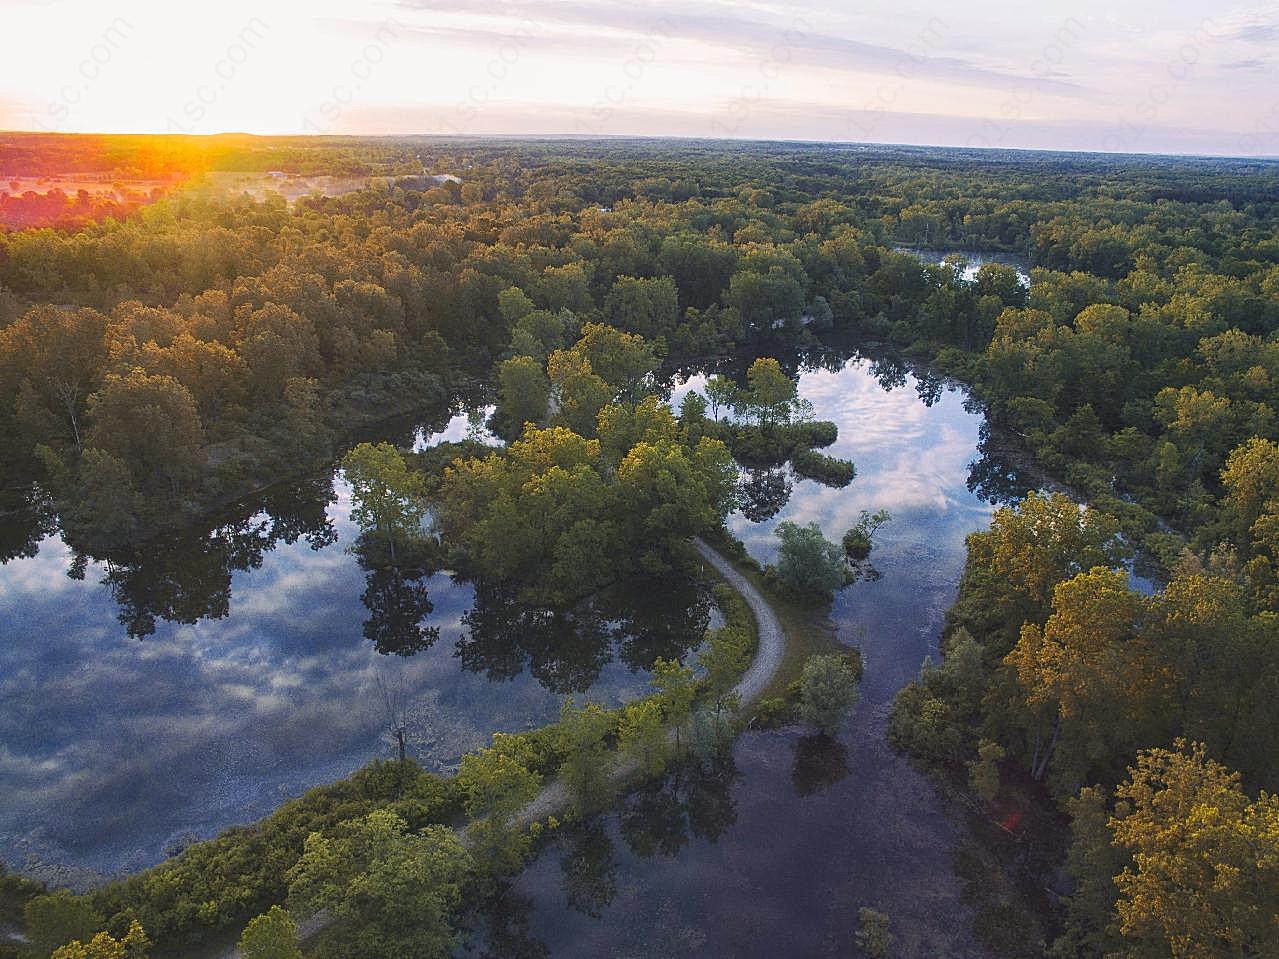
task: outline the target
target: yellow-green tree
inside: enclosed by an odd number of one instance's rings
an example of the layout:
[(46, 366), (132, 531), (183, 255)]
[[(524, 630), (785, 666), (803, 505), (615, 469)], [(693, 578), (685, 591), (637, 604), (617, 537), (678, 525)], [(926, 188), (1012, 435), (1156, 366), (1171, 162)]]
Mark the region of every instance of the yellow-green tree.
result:
[(238, 946), (242, 959), (302, 959), (302, 953), (298, 944), (298, 928), (289, 913), (279, 905), (274, 905), (268, 912), (256, 917), (248, 923), (238, 942)]
[(1279, 797), (1264, 792), (1252, 801), (1242, 787), (1239, 775), (1209, 758), (1203, 745), (1178, 740), (1174, 748), (1144, 750), (1115, 794), (1120, 802), (1110, 824), (1116, 845), (1130, 852), (1133, 863), (1116, 877), (1119, 895), (1116, 907), (1125, 944), (1121, 954), (1134, 957), (1273, 957), (1279, 954)]
[(52, 952), (51, 959), (146, 959), (151, 944), (140, 924), (136, 920), (131, 923), (124, 938), (118, 940), (106, 932), (100, 932), (86, 943), (76, 940), (58, 948)]
[(464, 755), (457, 777), (457, 782), (465, 797), (465, 808), (470, 821), (468, 831), (479, 853), (492, 868), (499, 872), (515, 871), (521, 864), (530, 840), (520, 821), (520, 814), (537, 795), (543, 778), (532, 769), (532, 750), (528, 743), (516, 736), (494, 733), (491, 746)]
[(451, 919), (461, 900), (462, 884), (471, 866), (470, 856), (454, 832), (446, 826), (431, 825), (418, 832), (410, 832), (404, 820), (390, 809), (379, 809), (362, 818), (341, 824), (332, 836), (314, 832), (308, 836), (301, 859), (287, 872), (290, 904), (305, 916), (324, 911), (334, 919), (333, 932), (344, 954), (389, 959), (410, 955), (448, 957), (456, 939)]
[(1111, 515), (1077, 504), (1064, 495), (1030, 492), (1019, 505), (998, 509), (988, 530), (971, 534), (967, 539), (968, 555), (959, 600), (948, 616), (948, 631), (962, 625), (994, 655), (1001, 657), (1016, 643), (1023, 623), (1043, 624), (1050, 614), (1056, 585), (1096, 566), (1119, 567), (1126, 553), (1118, 538), (1119, 524)]
[(1042, 628), (1027, 622), (1015, 647), (1005, 659), (1005, 667), (1014, 675), (1020, 695), (1014, 694), (1010, 712), (1026, 733), (1029, 768), (1034, 778), (1042, 778), (1052, 767), (1057, 781), (1071, 786), (1097, 765), (1111, 762), (1130, 743), (1139, 742), (1143, 724), (1156, 714), (1159, 697), (1167, 685), (1167, 674), (1140, 630), (1144, 606), (1141, 596), (1129, 590), (1125, 572), (1098, 567), (1058, 585), (1053, 597), (1053, 613)]
[(629, 704), (624, 708), (619, 724), (619, 746), (623, 754), (635, 762), (644, 773), (651, 776), (659, 774), (664, 769), (670, 753), (666, 730), (660, 705), (651, 698)]
[(352, 519), (366, 534), (380, 537), (386, 544), (393, 563), (396, 555), (396, 545), (420, 534), (421, 521), (427, 509), (424, 493), (424, 482), (421, 474), (409, 470), (403, 456), (392, 444), (383, 442), (377, 444), (361, 443), (346, 454), (342, 462), (344, 473), (352, 488)]

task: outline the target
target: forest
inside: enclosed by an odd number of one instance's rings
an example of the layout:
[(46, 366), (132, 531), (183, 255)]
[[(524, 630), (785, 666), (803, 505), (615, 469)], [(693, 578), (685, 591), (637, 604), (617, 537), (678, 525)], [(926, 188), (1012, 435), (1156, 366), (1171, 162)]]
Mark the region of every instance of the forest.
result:
[[(77, 554), (116, 557), (340, 455), (365, 512), (360, 557), (386, 589), (413, 567), (456, 570), (523, 609), (579, 602), (629, 578), (678, 579), (696, 565), (689, 536), (722, 537), (726, 516), (748, 505), (737, 468), (790, 462), (795, 474), (846, 487), (855, 465), (821, 453), (836, 437), (795, 392), (796, 356), (841, 338), (891, 349), (967, 386), (989, 425), (983, 443), (1011, 450), (1031, 474), (984, 477), (1004, 501), (987, 530), (974, 533), (938, 660), (898, 695), (888, 730), (892, 743), (991, 820), (1014, 807), (1029, 811), (1031, 851), (1007, 869), (1042, 890), (982, 933), (996, 955), (1279, 956), (1279, 538), (1279, 162), (816, 145), (633, 140), (47, 138), (0, 137), (0, 177), (73, 172), (175, 183), (134, 203), (0, 232), (0, 510), (23, 522), (0, 546), (0, 559), (33, 555), (55, 522)], [(141, 956), (147, 936), (169, 951), (253, 918), (265, 940), (293, 922), (279, 907), (356, 919), (330, 954), (397, 955), (400, 914), (385, 905), (414, 888), (414, 911), (448, 954), (451, 921), (482, 885), (515, 868), (526, 848), (505, 825), (552, 771), (575, 777), (587, 805), (599, 800), (588, 755), (608, 742), (664, 764), (663, 721), (693, 731), (740, 669), (748, 631), (740, 609), (724, 628), (709, 681), (668, 662), (652, 714), (568, 706), (557, 727), (498, 740), (450, 780), (392, 761), (288, 803), (259, 826), (235, 831), (86, 896), (46, 892), (2, 876), (4, 913), (50, 931), (39, 947), (61, 959)], [(352, 440), (362, 426), (466, 394), (489, 399), (501, 451), (463, 443), (438, 460)], [(214, 172), (366, 175), (365, 190), (288, 202), (187, 189)], [(854, 577), (875, 522), (846, 551), (790, 570), (788, 596), (828, 596)], [(1026, 284), (1011, 265), (915, 256), (918, 250), (1014, 254), (1033, 264)], [(672, 411), (670, 383), (698, 370), (719, 373)], [(443, 826), (461, 817), (483, 825), (465, 850)], [(413, 542), (429, 502), (439, 539)]]

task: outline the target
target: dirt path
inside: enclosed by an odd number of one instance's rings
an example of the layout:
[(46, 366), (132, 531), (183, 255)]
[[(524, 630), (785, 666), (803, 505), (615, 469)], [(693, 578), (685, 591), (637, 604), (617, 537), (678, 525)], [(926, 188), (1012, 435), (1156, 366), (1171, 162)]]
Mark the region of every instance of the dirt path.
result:
[[(734, 688), (742, 706), (756, 701), (771, 683), (782, 663), (785, 647), (785, 634), (775, 612), (764, 597), (746, 577), (736, 570), (728, 560), (700, 538), (695, 538), (694, 543), (699, 553), (745, 600), (753, 612), (757, 624), (758, 642), (755, 658)], [(571, 805), (571, 797), (565, 785), (557, 779), (546, 783), (540, 794), (516, 817), (517, 822), (526, 826), (562, 812)], [(329, 921), (325, 916), (313, 916), (298, 923), (300, 940), (305, 943), (327, 928)], [(634, 762), (626, 761), (614, 766), (608, 777), (616, 784), (624, 783), (636, 775), (638, 768)], [(215, 955), (215, 959), (242, 959), (238, 948), (234, 945)], [(460, 834), (465, 844), (467, 838), (464, 832)]]
[(769, 603), (750, 581), (725, 558), (701, 539), (696, 537), (694, 543), (699, 552), (747, 602), (755, 617), (758, 630), (758, 646), (754, 660), (734, 689), (743, 706), (758, 699), (771, 683), (782, 663), (785, 646), (785, 634), (777, 617)]

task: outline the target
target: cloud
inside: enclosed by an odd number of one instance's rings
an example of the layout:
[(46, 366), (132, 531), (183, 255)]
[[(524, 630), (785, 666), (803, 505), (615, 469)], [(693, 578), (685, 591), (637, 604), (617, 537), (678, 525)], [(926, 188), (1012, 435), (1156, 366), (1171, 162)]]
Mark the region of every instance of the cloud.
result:
[(1238, 31), (1235, 38), (1246, 41), (1257, 43), (1271, 43), (1279, 40), (1279, 25), (1269, 24), (1254, 24), (1245, 27)]
[(1264, 60), (1253, 58), (1224, 63), (1221, 69), (1232, 70), (1260, 70), (1268, 68), (1269, 64)]
[[(454, 35), (472, 42), (495, 42), (511, 36), (536, 37), (551, 24), (576, 29), (574, 46), (585, 53), (599, 40), (599, 33), (617, 32), (655, 43), (679, 39), (753, 54), (777, 66), (793, 63), (838, 69), (888, 73), (1003, 89), (1014, 85), (1062, 95), (1080, 95), (1087, 91), (1082, 85), (1057, 77), (1006, 72), (968, 59), (931, 53), (943, 45), (950, 25), (935, 17), (920, 24), (908, 47), (875, 43), (817, 30), (801, 16), (779, 21), (743, 17), (738, 7), (728, 16), (720, 6), (655, 7), (613, 2), (586, 4), (553, 0), (516, 0), (502, 5), (499, 17), (492, 17), (493, 5), (482, 0), (400, 0), (401, 9), (451, 15), (467, 14), (474, 22), (456, 30)], [(579, 31), (592, 31), (594, 36), (585, 36)]]

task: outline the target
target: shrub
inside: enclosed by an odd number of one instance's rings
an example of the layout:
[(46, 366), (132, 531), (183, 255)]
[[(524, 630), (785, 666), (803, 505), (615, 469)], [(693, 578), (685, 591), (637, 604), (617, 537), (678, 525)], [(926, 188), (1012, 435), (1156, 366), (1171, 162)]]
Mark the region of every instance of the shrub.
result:
[(849, 485), (855, 477), (856, 471), (854, 464), (850, 461), (831, 457), (809, 449), (801, 448), (795, 451), (791, 458), (791, 465), (796, 474), (834, 488), (842, 488)]

